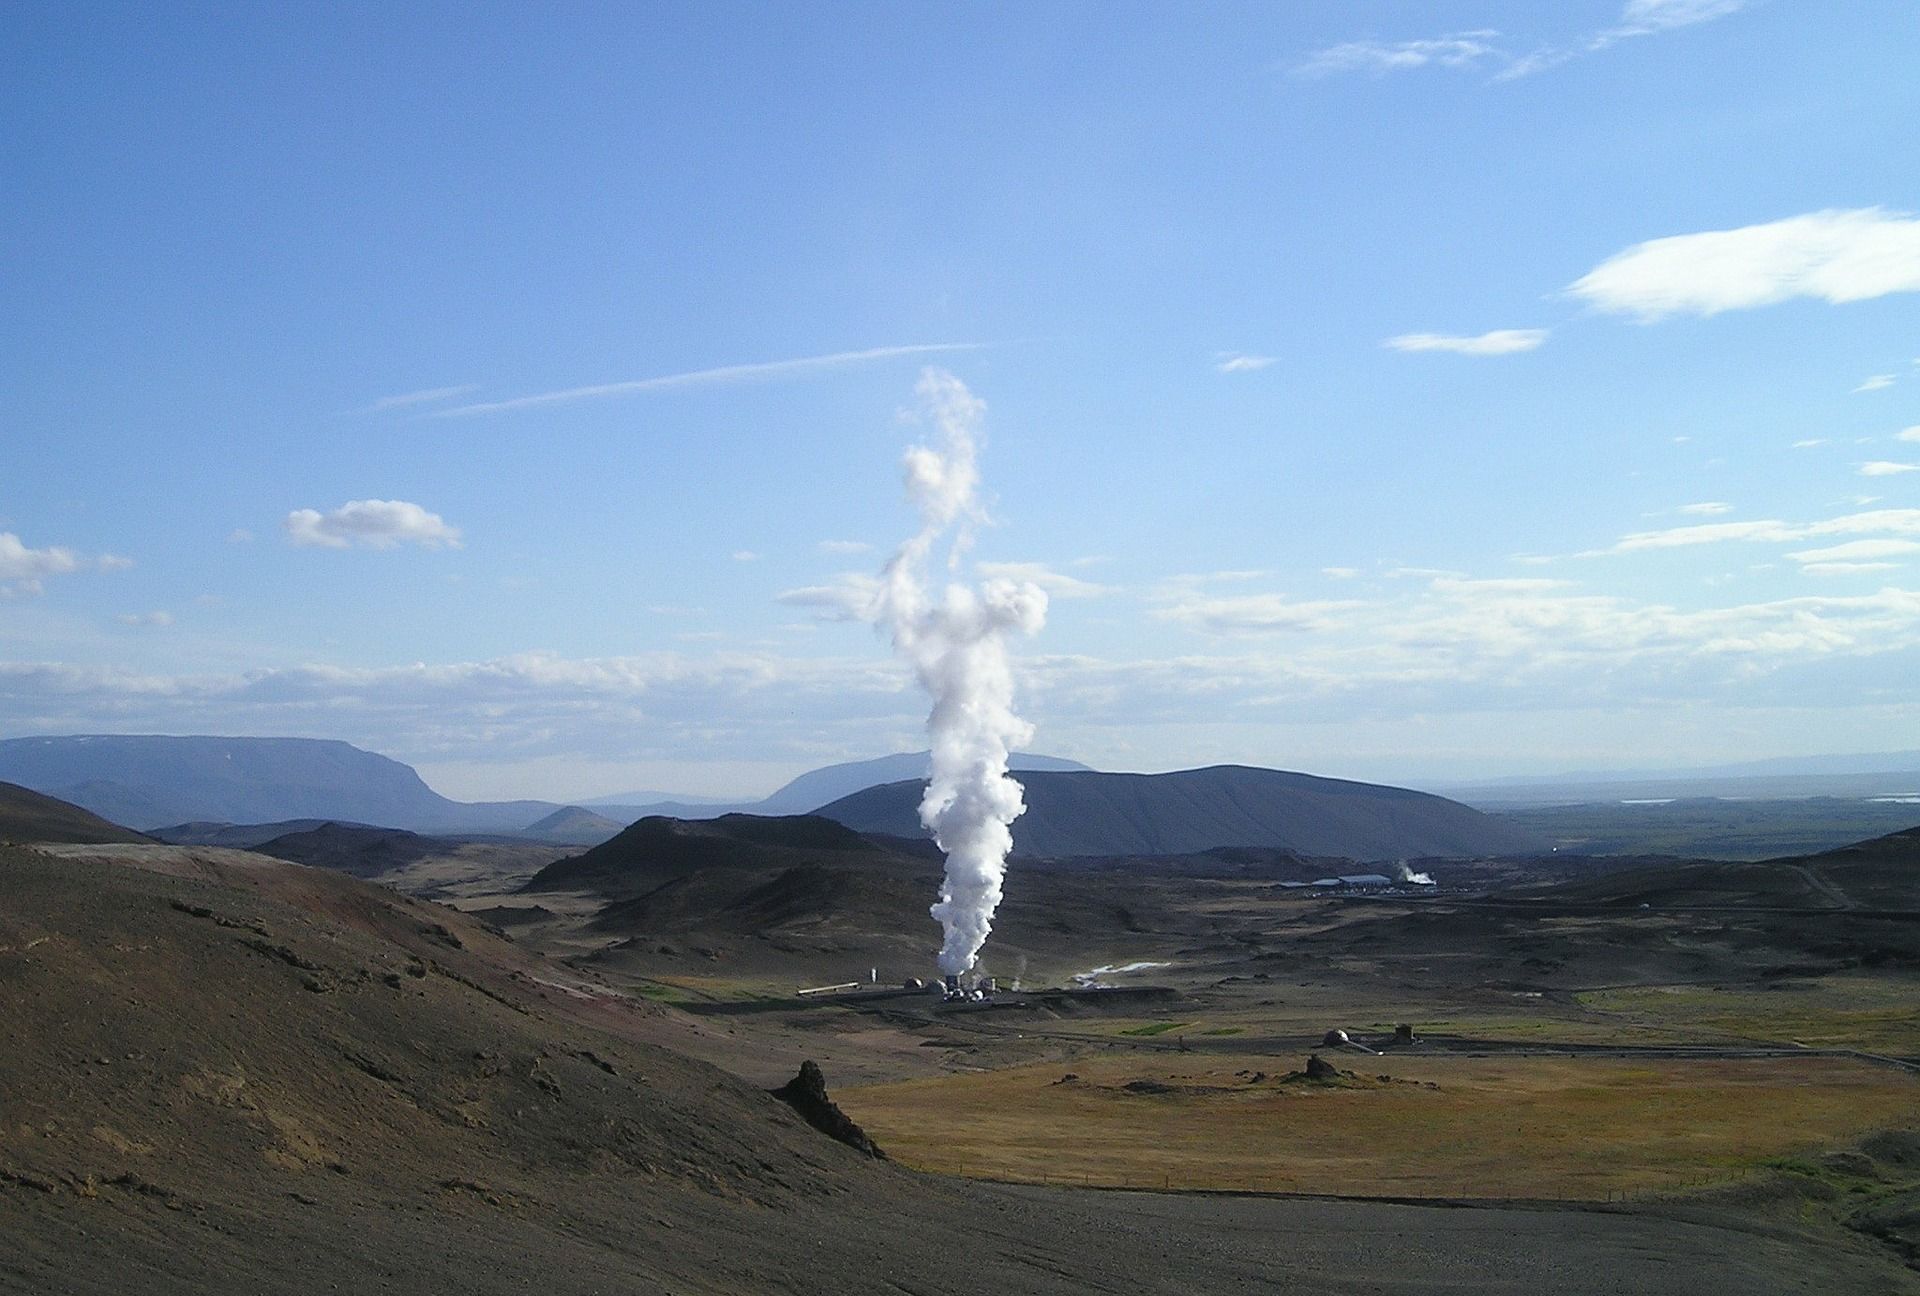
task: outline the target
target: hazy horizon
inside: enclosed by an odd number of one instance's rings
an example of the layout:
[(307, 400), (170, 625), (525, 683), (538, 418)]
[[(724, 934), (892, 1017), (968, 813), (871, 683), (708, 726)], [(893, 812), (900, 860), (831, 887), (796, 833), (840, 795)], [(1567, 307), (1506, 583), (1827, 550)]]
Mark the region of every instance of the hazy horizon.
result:
[(1120, 770), (1240, 763), (1410, 785), (1914, 748), (1920, 717), (1920, 180), (1920, 30), (1897, 0), (1825, 8), (1759, 0), (1450, 1), (1422, 6), (619, 8), (562, 12), (21, 10), (4, 18), (9, 293), (0, 307), (0, 735), (191, 731), (338, 738), (406, 761), (454, 798), (588, 797), (640, 787), (745, 798), (819, 765), (924, 747), (925, 700), (861, 615), (882, 562), (916, 527), (898, 484), (922, 369), (948, 370), (986, 405), (973, 576), (1033, 582), (1052, 600), (1045, 630), (1012, 650), (1032, 750)]

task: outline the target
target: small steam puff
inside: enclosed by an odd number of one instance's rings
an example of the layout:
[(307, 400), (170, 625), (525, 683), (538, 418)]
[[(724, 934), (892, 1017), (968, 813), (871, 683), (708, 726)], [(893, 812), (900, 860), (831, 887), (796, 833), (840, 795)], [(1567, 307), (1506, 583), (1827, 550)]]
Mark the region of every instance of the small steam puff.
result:
[(1011, 823), (1025, 811), (1022, 787), (1007, 772), (1009, 751), (1031, 739), (1032, 729), (1012, 711), (1014, 677), (1005, 645), (1009, 632), (1035, 633), (1044, 623), (1047, 601), (1044, 591), (1031, 583), (993, 578), (976, 587), (950, 581), (937, 596), (929, 591), (925, 571), (932, 549), (951, 531), (948, 571), (956, 570), (971, 538), (971, 525), (985, 519), (976, 495), (978, 479), (974, 433), (985, 407), (953, 374), (928, 368), (915, 389), (938, 431), (938, 447), (913, 446), (904, 457), (907, 492), (922, 516), (922, 529), (902, 546), (883, 571), (874, 613), (933, 700), (928, 722), (932, 768), (918, 814), (947, 858), (940, 900), (929, 911), (945, 929), (939, 964), (942, 974), (962, 974), (974, 967), (1002, 895), (1006, 858), (1012, 847)]

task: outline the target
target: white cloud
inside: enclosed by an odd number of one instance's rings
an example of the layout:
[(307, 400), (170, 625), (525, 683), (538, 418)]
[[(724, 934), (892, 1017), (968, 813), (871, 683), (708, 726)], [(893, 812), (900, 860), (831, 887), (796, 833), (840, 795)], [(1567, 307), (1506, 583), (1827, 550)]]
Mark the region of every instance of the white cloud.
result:
[(1889, 461), (1870, 461), (1860, 464), (1858, 470), (1859, 475), (1871, 477), (1891, 476), (1920, 471), (1920, 464)]
[(415, 503), (395, 500), (357, 500), (324, 514), (310, 508), (291, 511), (282, 524), (294, 545), (343, 549), (356, 545), (385, 550), (407, 542), (430, 548), (460, 547), (461, 531)]
[(0, 532), (0, 580), (37, 580), (46, 576), (70, 573), (79, 569), (83, 561), (72, 551), (61, 547), (29, 548), (13, 532)]
[(138, 627), (167, 627), (174, 623), (174, 615), (164, 610), (155, 610), (150, 612), (134, 614), (118, 614), (114, 619), (124, 625)]
[(1404, 352), (1444, 352), (1472, 356), (1496, 356), (1530, 351), (1539, 347), (1549, 336), (1549, 329), (1503, 329), (1470, 336), (1424, 333), (1405, 334), (1385, 339), (1382, 346)]
[(873, 547), (869, 542), (850, 540), (830, 540), (822, 540), (817, 546), (820, 552), (837, 555), (855, 555), (870, 552)]
[(1894, 439), (1905, 442), (1920, 442), (1920, 424), (1906, 428), (1895, 434)]
[(763, 380), (800, 375), (895, 358), (984, 349), (986, 343), (941, 343), (883, 347), (767, 362), (728, 365), (648, 378), (582, 386), (498, 401), (471, 404), (433, 412), (433, 417), (456, 417), (494, 413), (581, 400), (699, 386)]
[(1382, 73), (1434, 66), (1452, 69), (1474, 68), (1488, 61), (1505, 61), (1506, 57), (1496, 44), (1500, 33), (1485, 29), (1460, 32), (1441, 37), (1386, 43), (1371, 41), (1347, 42), (1318, 51), (1296, 69), (1301, 75), (1322, 76), (1350, 72)]
[(742, 549), (733, 551), (730, 556), (734, 562), (748, 563), (760, 560), (761, 556), (757, 551)]
[(1849, 563), (1905, 556), (1920, 551), (1920, 542), (1901, 539), (1870, 539), (1853, 541), (1825, 547), (1788, 553), (1789, 557), (1800, 563)]
[(1732, 511), (1732, 505), (1724, 502), (1709, 501), (1683, 505), (1677, 510), (1680, 514), (1694, 516), (1711, 516), (1724, 514)]
[(1817, 447), (1828, 443), (1828, 438), (1809, 438), (1793, 442), (1791, 448), (1800, 449)]
[(132, 559), (108, 553), (89, 559), (70, 549), (58, 546), (29, 547), (14, 532), (0, 532), (0, 598), (35, 598), (43, 593), (45, 578), (91, 569), (106, 572), (123, 570), (134, 566)]
[(1341, 566), (1322, 567), (1322, 574), (1332, 579), (1346, 580), (1355, 578), (1360, 574), (1359, 569)]
[(1216, 357), (1215, 368), (1218, 373), (1227, 374), (1257, 371), (1265, 368), (1276, 362), (1276, 357), (1239, 353), (1222, 353)]
[(1877, 208), (1826, 210), (1758, 225), (1661, 238), (1637, 244), (1611, 257), (1571, 285), (1568, 292), (1602, 311), (1629, 315), (1647, 323), (1676, 315), (1710, 316), (1726, 310), (1754, 308), (1806, 297), (1837, 304), (1920, 290), (1920, 220)]
[(1891, 374), (1879, 374), (1868, 377), (1852, 390), (1850, 394), (1857, 394), (1868, 393), (1887, 389), (1894, 385), (1895, 377)]
[(225, 538), (228, 544), (245, 544), (252, 543), (255, 538), (253, 532), (244, 528), (234, 528)]

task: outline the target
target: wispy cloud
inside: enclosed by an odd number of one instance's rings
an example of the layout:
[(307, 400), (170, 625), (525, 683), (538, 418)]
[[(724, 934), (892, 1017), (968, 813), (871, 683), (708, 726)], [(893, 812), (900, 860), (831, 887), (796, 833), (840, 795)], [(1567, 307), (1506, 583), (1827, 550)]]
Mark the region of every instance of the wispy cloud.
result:
[(1496, 81), (1514, 80), (1556, 67), (1580, 57), (1605, 51), (1627, 40), (1659, 34), (1729, 16), (1745, 7), (1749, 0), (1628, 0), (1614, 23), (1563, 45), (1539, 45), (1521, 51), (1497, 29), (1474, 29), (1435, 37), (1389, 42), (1366, 40), (1344, 42), (1318, 51), (1294, 67), (1299, 76), (1320, 77), (1349, 73), (1379, 75), (1430, 68), (1458, 71), (1488, 71)]
[(1112, 587), (1091, 582), (1062, 573), (1043, 563), (1031, 562), (980, 562), (974, 567), (980, 576), (990, 579), (1003, 579), (1027, 582), (1038, 586), (1054, 597), (1064, 599), (1093, 598), (1113, 593)]
[(822, 553), (838, 555), (855, 555), (870, 552), (873, 547), (870, 543), (862, 541), (829, 539), (820, 541), (817, 547)]
[(1788, 543), (1841, 535), (1901, 535), (1920, 536), (1920, 509), (1888, 509), (1854, 513), (1810, 523), (1792, 523), (1775, 519), (1701, 524), (1628, 534), (1607, 549), (1584, 552), (1581, 557), (1660, 550), (1730, 542)]
[(1276, 362), (1276, 358), (1269, 356), (1235, 352), (1237, 353), (1221, 353), (1216, 356), (1214, 366), (1217, 372), (1224, 374), (1251, 372), (1266, 368)]
[(1359, 606), (1357, 602), (1329, 600), (1297, 601), (1279, 593), (1235, 596), (1207, 596), (1195, 593), (1176, 598), (1153, 611), (1158, 619), (1182, 623), (1214, 633), (1224, 634), (1316, 631), (1332, 628), (1338, 615)]
[(1851, 390), (1851, 394), (1860, 394), (1884, 390), (1893, 386), (1896, 380), (1894, 374), (1877, 374), (1867, 378)]
[(1745, 8), (1749, 0), (1627, 0), (1617, 24), (1593, 36), (1596, 49), (1627, 38), (1656, 34), (1725, 17)]
[(827, 584), (801, 587), (779, 592), (775, 599), (785, 605), (806, 608), (829, 620), (842, 621), (871, 621), (875, 615), (880, 583), (871, 573), (852, 572), (840, 574)]
[(733, 561), (743, 563), (749, 563), (759, 561), (762, 555), (754, 550), (740, 549), (732, 552), (730, 556)]
[(898, 358), (984, 349), (987, 343), (937, 343), (885, 347), (766, 362), (729, 365), (654, 377), (570, 388), (497, 401), (469, 404), (432, 412), (435, 418), (472, 416), (593, 399), (700, 386), (777, 379)]
[(119, 623), (130, 627), (163, 628), (171, 626), (175, 619), (170, 612), (163, 610), (156, 610), (143, 613), (119, 614), (114, 618)]
[(1390, 349), (1406, 352), (1444, 352), (1472, 356), (1498, 356), (1534, 350), (1543, 344), (1551, 330), (1543, 329), (1503, 329), (1470, 336), (1429, 333), (1404, 334), (1386, 339), (1382, 345)]
[(377, 412), (414, 407), (458, 398), (478, 389), (475, 383), (426, 389), (382, 397), (365, 407), (366, 412)]
[(1571, 284), (1569, 293), (1600, 310), (1651, 322), (1677, 315), (1709, 316), (1728, 310), (1754, 308), (1805, 297), (1837, 304), (1920, 290), (1920, 220), (1876, 207), (1851, 210), (1826, 210), (1762, 224), (1655, 239), (1626, 248)]
[(1791, 448), (1800, 449), (1817, 447), (1828, 443), (1828, 438), (1809, 438), (1794, 441)]
[(1320, 50), (1299, 65), (1295, 71), (1304, 76), (1324, 76), (1353, 72), (1381, 74), (1433, 66), (1458, 70), (1483, 66), (1489, 61), (1504, 63), (1509, 60), (1496, 43), (1501, 34), (1491, 28), (1458, 32), (1439, 37), (1392, 42), (1360, 41), (1346, 42)]
[(1732, 505), (1724, 502), (1713, 501), (1685, 504), (1678, 508), (1677, 512), (1683, 515), (1694, 516), (1710, 516), (1721, 515), (1732, 511)]
[(355, 545), (386, 550), (407, 542), (429, 548), (460, 547), (462, 533), (438, 515), (410, 502), (394, 500), (357, 500), (324, 514), (314, 509), (292, 510), (282, 522), (290, 542), (298, 546), (345, 549)]
[(1906, 428), (1895, 434), (1894, 439), (1905, 442), (1920, 442), (1920, 424)]
[(1813, 549), (1790, 552), (1787, 556), (1796, 562), (1806, 564), (1854, 563), (1906, 556), (1920, 551), (1920, 541), (1901, 539), (1866, 539)]
[(1870, 477), (1894, 476), (1912, 472), (1920, 471), (1920, 464), (1890, 461), (1869, 461), (1859, 465), (1858, 471), (1859, 475)]

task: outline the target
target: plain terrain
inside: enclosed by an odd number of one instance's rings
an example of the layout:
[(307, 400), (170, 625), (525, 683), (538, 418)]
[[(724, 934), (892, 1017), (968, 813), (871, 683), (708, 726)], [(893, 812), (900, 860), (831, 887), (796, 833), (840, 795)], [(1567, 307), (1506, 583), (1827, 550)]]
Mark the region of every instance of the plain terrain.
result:
[[(0, 850), (0, 1028), (25, 1046), (0, 1053), (0, 1207), (8, 1238), (0, 1289), (32, 1291), (293, 1291), (325, 1280), (353, 1290), (945, 1291), (960, 1283), (1016, 1291), (1646, 1291), (1806, 1292), (1916, 1290), (1920, 1100), (1920, 935), (1908, 838), (1849, 854), (1755, 866), (1630, 861), (1529, 872), (1507, 861), (1435, 867), (1438, 889), (1350, 895), (1283, 887), (1271, 874), (1316, 863), (1251, 856), (1016, 868), (988, 965), (1011, 990), (992, 1008), (952, 1011), (926, 993), (796, 999), (796, 986), (925, 976), (932, 861), (905, 842), (807, 860), (730, 853), (719, 866), (574, 879), (570, 888), (522, 889), (565, 851), (456, 842), (370, 870), (375, 882), (235, 850), (108, 844)], [(894, 1158), (875, 1163), (815, 1132), (764, 1091), (818, 1059), (836, 1099)], [(325, 835), (311, 844), (368, 862), (396, 844)], [(1313, 1083), (1296, 1074), (1316, 1051), (1347, 1074)], [(1336, 1027), (1383, 1056), (1322, 1044)]]

